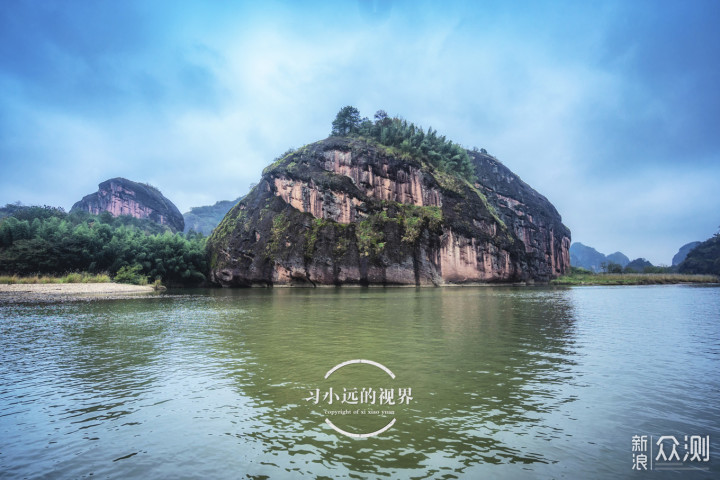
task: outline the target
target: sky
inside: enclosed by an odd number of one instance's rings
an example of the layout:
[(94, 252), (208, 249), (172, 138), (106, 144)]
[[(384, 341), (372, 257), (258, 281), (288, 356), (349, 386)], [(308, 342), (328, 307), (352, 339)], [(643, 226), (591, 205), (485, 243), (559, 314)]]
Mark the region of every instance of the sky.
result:
[(681, 245), (713, 236), (720, 221), (720, 1), (498, 1), (442, 2), (373, 0), (320, 2), (266, 1), (8, 0), (0, 11), (0, 205), (17, 202), (69, 208), (104, 180), (119, 176), (157, 186), (181, 211), (243, 196), (260, 177), (262, 169), (283, 152), (327, 137), (338, 109), (351, 104), (370, 119), (378, 108), (435, 130), (463, 146), (484, 148), (557, 206), (574, 239), (607, 254), (620, 250), (631, 258), (645, 257), (656, 265), (669, 263)]

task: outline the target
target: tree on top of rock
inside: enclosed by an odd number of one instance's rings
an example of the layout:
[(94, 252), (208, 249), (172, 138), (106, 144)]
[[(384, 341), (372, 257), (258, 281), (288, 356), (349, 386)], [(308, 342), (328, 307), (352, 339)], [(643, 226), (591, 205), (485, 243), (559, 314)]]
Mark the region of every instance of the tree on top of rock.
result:
[(332, 129), (331, 136), (344, 136), (357, 131), (361, 123), (361, 119), (359, 110), (351, 106), (344, 106), (338, 113), (335, 119), (332, 123)]

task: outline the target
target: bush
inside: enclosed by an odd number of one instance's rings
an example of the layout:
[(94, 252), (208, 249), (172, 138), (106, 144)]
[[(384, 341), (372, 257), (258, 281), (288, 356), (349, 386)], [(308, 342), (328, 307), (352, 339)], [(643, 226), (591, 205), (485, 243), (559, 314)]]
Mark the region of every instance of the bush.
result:
[(166, 288), (162, 283), (161, 278), (157, 277), (153, 283), (152, 285), (153, 289), (153, 290), (158, 291), (166, 290)]
[(147, 285), (148, 281), (148, 278), (140, 273), (142, 270), (142, 265), (136, 264), (132, 266), (124, 266), (120, 268), (114, 278), (114, 281), (118, 283), (125, 283), (137, 285)]
[(63, 283), (82, 283), (83, 277), (83, 275), (79, 273), (68, 273), (63, 279)]

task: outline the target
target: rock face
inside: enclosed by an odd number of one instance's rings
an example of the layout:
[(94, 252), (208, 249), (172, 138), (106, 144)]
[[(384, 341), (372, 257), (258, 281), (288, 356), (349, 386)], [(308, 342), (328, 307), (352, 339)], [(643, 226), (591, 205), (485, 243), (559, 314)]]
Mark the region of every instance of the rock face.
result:
[(209, 239), (212, 281), (224, 286), (347, 284), (394, 284), (439, 285), (447, 283), (545, 281), (564, 273), (570, 268), (570, 234), (553, 205), (493, 157), (479, 152), (469, 152), (477, 173), (477, 181), (470, 181), (432, 167), (418, 159), (400, 157), (392, 150), (370, 141), (341, 137), (331, 137), (291, 153), (264, 170), (262, 179), (246, 197), (231, 209)]
[(83, 210), (97, 215), (105, 211), (109, 212), (114, 216), (127, 215), (139, 218), (147, 218), (159, 224), (167, 226), (174, 232), (182, 232), (184, 228), (184, 220), (182, 215), (174, 204), (162, 195), (160, 191), (150, 185), (134, 182), (120, 177), (100, 182), (98, 191), (88, 195), (73, 205), (71, 211), (78, 210)]

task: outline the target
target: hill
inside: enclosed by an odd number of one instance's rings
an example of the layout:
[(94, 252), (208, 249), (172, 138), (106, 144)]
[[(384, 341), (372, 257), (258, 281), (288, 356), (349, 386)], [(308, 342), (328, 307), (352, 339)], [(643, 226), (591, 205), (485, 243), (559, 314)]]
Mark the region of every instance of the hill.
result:
[(232, 201), (219, 201), (210, 206), (193, 207), (189, 212), (183, 214), (185, 225), (184, 230), (186, 234), (191, 230), (208, 236), (212, 231), (220, 222), (231, 208), (243, 198), (240, 197)]
[(376, 122), (352, 120), (342, 123), (341, 112), (333, 123), (333, 136), (291, 152), (265, 169), (262, 178), (249, 194), (230, 210), (208, 240), (211, 259), (211, 280), (225, 286), (348, 284), (395, 284), (438, 285), (446, 283), (547, 281), (569, 270), (570, 233), (553, 205), (492, 156), (480, 150), (467, 151), (431, 130), (426, 131), (400, 119), (376, 114)]
[(570, 260), (572, 266), (586, 269), (596, 273), (603, 270), (603, 264), (606, 270), (611, 263), (624, 267), (631, 261), (627, 256), (620, 252), (616, 252), (609, 255), (605, 255), (590, 247), (578, 242), (574, 242), (570, 248)]
[(182, 232), (184, 228), (184, 220), (177, 207), (156, 188), (148, 184), (140, 183), (118, 177), (101, 182), (97, 192), (87, 195), (73, 205), (70, 212), (81, 210), (96, 215), (106, 211), (115, 216), (126, 215), (142, 219), (148, 219), (162, 225), (168, 226), (173, 232)]

